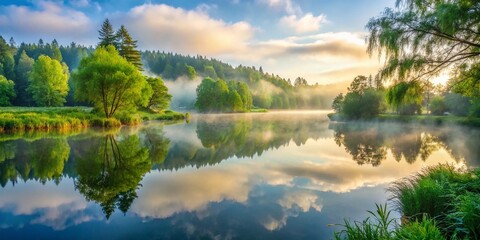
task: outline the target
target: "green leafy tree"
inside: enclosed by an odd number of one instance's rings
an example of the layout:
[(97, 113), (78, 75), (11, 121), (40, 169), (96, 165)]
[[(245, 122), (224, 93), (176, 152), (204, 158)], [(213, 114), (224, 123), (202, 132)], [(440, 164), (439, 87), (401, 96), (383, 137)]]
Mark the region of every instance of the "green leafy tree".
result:
[(151, 77), (147, 77), (147, 81), (151, 88), (153, 92), (150, 97), (148, 101), (148, 103), (146, 107), (152, 110), (157, 111), (163, 110), (168, 108), (169, 107), (169, 103), (172, 97), (168, 92), (168, 88), (165, 85), (162, 79), (158, 77), (156, 78)]
[(0, 75), (0, 106), (10, 106), (13, 98), (16, 96), (14, 88), (14, 82), (10, 80), (7, 80), (4, 76)]
[(388, 8), (379, 16), (371, 19), (366, 26), (370, 33), (368, 40), (368, 52), (371, 54), (375, 52), (386, 57), (386, 63), (379, 73), (379, 76), (401, 80), (412, 80), (426, 79), (437, 74), (452, 64), (466, 63), (480, 56), (480, 37), (479, 33), (480, 11), (477, 0), (397, 0), (395, 9)]
[(243, 104), (243, 111), (250, 111), (253, 106), (253, 97), (251, 92), (250, 89), (246, 83), (240, 82), (236, 82), (236, 90), (240, 96)]
[(9, 46), (3, 37), (0, 36), (0, 75), (4, 76), (8, 79), (15, 79), (15, 75), (14, 68), (15, 64), (13, 56), (15, 49)]
[(446, 106), (444, 97), (440, 96), (437, 96), (433, 97), (430, 104), (431, 114), (436, 115), (441, 115), (445, 112), (447, 111), (447, 106)]
[(15, 89), (17, 96), (15, 100), (15, 105), (30, 105), (33, 101), (30, 94), (27, 90), (28, 84), (28, 76), (30, 72), (33, 68), (35, 61), (26, 54), (24, 49), (21, 54), (17, 64), (15, 67), (16, 74), (15, 85)]
[(105, 48), (100, 47), (89, 57), (82, 59), (78, 69), (73, 75), (73, 81), (75, 88), (75, 96), (77, 100), (90, 102), (100, 111), (104, 112), (107, 118), (113, 117), (116, 112), (121, 111), (136, 111), (137, 104), (149, 98), (149, 96), (141, 96), (147, 84), (145, 79), (134, 65), (128, 62), (125, 58), (121, 57), (113, 46), (109, 46)]
[(332, 103), (332, 109), (334, 109), (334, 111), (338, 113), (342, 112), (342, 110), (344, 102), (344, 97), (342, 93), (341, 93), (335, 97)]
[(87, 200), (99, 203), (107, 219), (108, 219), (115, 210), (117, 208), (126, 213), (133, 201), (137, 196), (136, 192), (144, 175), (151, 169), (151, 163), (149, 159), (149, 152), (147, 147), (143, 146), (137, 135), (126, 136), (121, 140), (117, 141), (113, 135), (107, 135), (102, 139), (94, 140), (96, 144), (93, 144), (87, 152), (78, 156), (77, 165), (77, 169), (78, 177), (75, 182), (76, 188), (84, 195)]
[(196, 71), (194, 67), (187, 64), (185, 64), (185, 69), (187, 77), (191, 80), (195, 79), (198, 76)]
[(212, 66), (204, 66), (204, 68), (205, 76), (212, 79), (216, 79), (218, 78), (215, 68)]
[(230, 105), (228, 107), (231, 112), (241, 112), (245, 111), (243, 104), (242, 99), (238, 92), (234, 89), (232, 90), (230, 90), (228, 94), (228, 103), (226, 104)]
[(348, 92), (343, 98), (343, 95), (338, 95), (332, 105), (336, 112), (341, 114), (345, 117), (349, 119), (372, 118), (380, 113), (385, 111), (384, 96), (384, 91), (375, 89), (373, 86), (370, 86), (368, 78), (362, 75), (355, 77), (348, 88)]
[(113, 27), (110, 22), (108, 18), (103, 21), (100, 31), (98, 29), (100, 43), (99, 41), (97, 47), (107, 47), (110, 45), (115, 46), (113, 47), (118, 48), (119, 44), (118, 40), (118, 36), (113, 29)]
[(34, 64), (32, 70), (29, 75), (29, 84), (27, 89), (31, 94), (33, 99), (37, 106), (61, 106), (65, 103), (69, 88), (68, 85), (69, 74), (68, 67), (63, 63), (44, 55), (42, 55)]
[(408, 82), (400, 82), (394, 85), (387, 89), (386, 96), (387, 103), (395, 109), (398, 113), (405, 114), (412, 114), (421, 112), (421, 104), (423, 100), (424, 96), (424, 90), (419, 81), (412, 81)]
[(126, 28), (122, 25), (116, 34), (118, 39), (118, 49), (119, 53), (122, 57), (126, 58), (126, 60), (134, 65), (141, 71), (143, 70), (141, 56), (141, 54), (139, 50), (137, 50), (137, 41), (132, 39)]

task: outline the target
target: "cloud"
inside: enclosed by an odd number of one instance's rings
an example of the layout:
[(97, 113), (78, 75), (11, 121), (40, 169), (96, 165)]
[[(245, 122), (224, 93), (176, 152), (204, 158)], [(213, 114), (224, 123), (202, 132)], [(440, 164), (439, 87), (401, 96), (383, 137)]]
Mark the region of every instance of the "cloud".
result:
[(291, 0), (258, 0), (259, 3), (267, 5), (272, 8), (277, 9), (284, 11), (289, 14), (300, 14), (303, 12), (302, 11), (299, 5), (298, 5)]
[(85, 7), (89, 6), (90, 2), (90, 0), (70, 0), (70, 4), (72, 4), (74, 6), (82, 8)]
[(123, 22), (132, 33), (133, 36), (138, 39), (139, 45), (145, 49), (157, 49), (162, 48), (165, 50), (186, 54), (200, 54), (213, 55), (228, 52), (236, 52), (241, 51), (246, 42), (250, 41), (255, 30), (246, 22), (227, 23), (221, 20), (214, 19), (209, 16), (202, 10), (186, 10), (165, 5), (160, 5), (146, 4), (132, 8), (126, 15), (117, 16), (117, 20)]
[(322, 24), (327, 22), (326, 16), (322, 14), (318, 16), (315, 16), (311, 13), (307, 13), (307, 14), (300, 18), (295, 15), (291, 15), (281, 18), (280, 23), (282, 25), (284, 25), (292, 29), (297, 33), (302, 33), (318, 31), (320, 28)]
[(66, 38), (70, 40), (86, 39), (90, 36), (93, 28), (91, 21), (84, 13), (67, 7), (59, 3), (43, 1), (35, 2), (35, 7), (20, 6), (12, 5), (0, 7), (0, 12), (3, 16), (0, 20), (0, 25), (2, 32), (24, 37), (30, 37), (35, 36), (39, 38), (46, 36), (54, 38)]
[(30, 181), (25, 183), (17, 183), (14, 187), (2, 189), (2, 193), (0, 196), (0, 210), (11, 213), (16, 216), (30, 215), (33, 217), (30, 221), (31, 224), (38, 224), (50, 227), (55, 230), (62, 230), (71, 226), (103, 218), (102, 213), (95, 213), (88, 210), (89, 205), (81, 194), (76, 192), (69, 181), (62, 181), (57, 185), (51, 181), (44, 184), (37, 182)]

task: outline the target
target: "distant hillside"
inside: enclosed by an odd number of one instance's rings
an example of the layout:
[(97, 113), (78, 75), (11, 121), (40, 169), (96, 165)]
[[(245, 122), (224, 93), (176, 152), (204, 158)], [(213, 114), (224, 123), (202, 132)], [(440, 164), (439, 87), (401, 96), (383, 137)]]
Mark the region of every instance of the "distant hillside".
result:
[(250, 67), (241, 65), (234, 67), (215, 59), (211, 59), (201, 56), (187, 56), (156, 51), (145, 51), (142, 55), (145, 69), (151, 74), (161, 76), (164, 80), (173, 81), (170, 83), (166, 82), (174, 97), (172, 107), (192, 108), (193, 106), (196, 85), (198, 85), (200, 79), (207, 77), (214, 79), (222, 79), (228, 81), (235, 80), (247, 83), (252, 91), (254, 103), (256, 107), (272, 109), (330, 109), (331, 103), (336, 94), (345, 91), (347, 84), (321, 85), (309, 85), (305, 79), (299, 77), (293, 81), (276, 75), (264, 72), (262, 68)]
[[(181, 109), (192, 109), (196, 98), (196, 88), (202, 79), (206, 77), (228, 81), (235, 80), (247, 83), (252, 92), (254, 106), (261, 108), (276, 109), (330, 109), (331, 103), (338, 92), (344, 92), (347, 84), (323, 85), (309, 85), (306, 80), (300, 77), (294, 80), (286, 79), (274, 74), (264, 72), (262, 68), (248, 67), (242, 65), (235, 67), (215, 59), (211, 59), (201, 56), (187, 56), (156, 51), (143, 51), (142, 56), (146, 74), (160, 76), (165, 80), (170, 92), (173, 96), (172, 108)], [(73, 43), (67, 46), (61, 46), (55, 40), (48, 44), (40, 40), (36, 43), (22, 43), (18, 45), (11, 39), (9, 45), (0, 35), (0, 74), (15, 82), (15, 90), (18, 96), (14, 100), (14, 105), (23, 106), (32, 106), (32, 101), (26, 89), (28, 82), (28, 73), (33, 63), (42, 54), (65, 63), (71, 71), (75, 70), (83, 57), (87, 56), (94, 51), (94, 47), (87, 47)], [(66, 105), (83, 105), (74, 100), (71, 83)]]

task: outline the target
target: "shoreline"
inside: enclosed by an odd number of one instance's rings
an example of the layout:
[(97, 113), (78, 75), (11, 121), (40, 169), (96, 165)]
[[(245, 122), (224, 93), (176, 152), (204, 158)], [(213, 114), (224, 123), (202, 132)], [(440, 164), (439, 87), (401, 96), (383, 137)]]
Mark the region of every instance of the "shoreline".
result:
[(114, 118), (107, 118), (101, 117), (91, 112), (93, 108), (85, 107), (5, 107), (0, 109), (0, 134), (7, 133), (11, 133), (27, 131), (49, 131), (53, 130), (62, 132), (73, 131), (87, 128), (96, 127), (108, 129), (109, 128), (117, 128), (123, 126), (129, 126), (138, 125), (146, 121), (157, 120), (163, 120), (167, 121), (174, 120), (183, 120), (188, 119), (189, 113), (183, 113), (166, 110), (159, 113), (154, 113), (143, 111), (139, 111), (133, 114), (119, 114)]
[(351, 122), (362, 121), (375, 122), (379, 122), (406, 123), (412, 123), (430, 125), (438, 126), (449, 125), (454, 125), (474, 127), (480, 127), (480, 118), (465, 117), (459, 116), (447, 116), (425, 115), (408, 115), (386, 114), (381, 114), (371, 119), (364, 119), (348, 120), (343, 118), (340, 114), (335, 113), (331, 113), (327, 115), (330, 121), (343, 122)]

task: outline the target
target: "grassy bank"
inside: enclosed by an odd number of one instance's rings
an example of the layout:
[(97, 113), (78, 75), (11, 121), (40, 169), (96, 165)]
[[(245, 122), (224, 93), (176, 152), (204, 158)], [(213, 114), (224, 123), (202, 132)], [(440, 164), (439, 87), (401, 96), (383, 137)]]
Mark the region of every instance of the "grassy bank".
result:
[(9, 132), (39, 130), (47, 131), (51, 130), (68, 131), (90, 127), (103, 127), (105, 128), (118, 127), (122, 125), (134, 125), (139, 124), (143, 121), (148, 120), (178, 120), (186, 118), (184, 114), (175, 112), (168, 110), (163, 112), (157, 113), (139, 112), (135, 114), (119, 114), (114, 118), (104, 118), (92, 112), (92, 108), (82, 107), (56, 107), (52, 108), (26, 107), (8, 107), (6, 108), (0, 108), (0, 132)]
[(342, 231), (335, 233), (336, 239), (422, 239), (426, 240), (433, 239), (480, 239), (480, 169), (468, 170), (458, 170), (448, 165), (440, 165), (435, 167), (429, 167), (413, 176), (402, 179), (394, 183), (389, 190), (393, 196), (393, 201), (397, 209), (402, 215), (401, 222), (391, 218), (386, 206), (377, 205), (377, 212), (371, 212), (371, 217), (361, 222), (353, 222), (346, 220)]
[[(460, 125), (469, 126), (480, 127), (480, 118), (467, 117), (457, 116), (446, 116), (424, 115), (408, 115), (386, 114), (381, 114), (371, 119), (367, 119), (370, 121), (387, 122), (414, 123), (434, 125)], [(330, 120), (335, 121), (349, 121), (340, 114), (334, 113), (330, 113), (328, 116)]]

